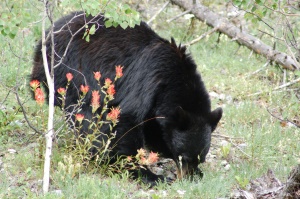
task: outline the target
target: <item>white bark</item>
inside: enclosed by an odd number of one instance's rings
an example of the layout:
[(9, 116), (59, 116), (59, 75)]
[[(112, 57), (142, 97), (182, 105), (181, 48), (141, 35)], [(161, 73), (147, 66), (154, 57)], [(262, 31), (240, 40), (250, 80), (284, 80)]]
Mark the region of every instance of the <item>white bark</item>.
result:
[(44, 9), (42, 25), (42, 51), (43, 63), (49, 89), (49, 105), (48, 120), (48, 124), (47, 131), (45, 135), (46, 143), (45, 157), (44, 164), (43, 188), (43, 190), (44, 194), (48, 192), (49, 188), (50, 176), (50, 171), (52, 148), (52, 139), (54, 132), (53, 124), (54, 110), (54, 76), (52, 71), (50, 75), (47, 58), (47, 56), (45, 28), (45, 23), (48, 16), (47, 15), (47, 9), (46, 0), (44, 0)]

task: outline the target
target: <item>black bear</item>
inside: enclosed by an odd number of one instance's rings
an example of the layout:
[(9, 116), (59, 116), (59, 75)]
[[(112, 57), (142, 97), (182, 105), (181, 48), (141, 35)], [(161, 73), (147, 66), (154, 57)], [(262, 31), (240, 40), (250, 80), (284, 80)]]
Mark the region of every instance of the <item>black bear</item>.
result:
[[(222, 116), (222, 108), (211, 111), (211, 104), (210, 99), (200, 75), (196, 69), (196, 65), (184, 47), (177, 46), (172, 38), (170, 42), (158, 36), (144, 21), (132, 28), (123, 29), (119, 26), (107, 28), (104, 25), (104, 18), (100, 15), (95, 17), (87, 16), (81, 12), (76, 12), (62, 18), (54, 23), (55, 64), (60, 64), (54, 69), (56, 97), (55, 106), (61, 106), (58, 97), (57, 88), (65, 87), (67, 83), (66, 74), (71, 72), (74, 76), (67, 91), (65, 107), (70, 107), (78, 102), (80, 85), (87, 85), (91, 88), (87, 94), (81, 111), (89, 120), (92, 116), (91, 98), (92, 98), (91, 90), (98, 90), (97, 82), (94, 78), (94, 73), (100, 71), (102, 75), (101, 80), (103, 84), (105, 76), (114, 79), (115, 73), (115, 68), (118, 64), (123, 66), (123, 77), (118, 80), (115, 85), (116, 93), (113, 100), (108, 107), (121, 107), (119, 122), (113, 131), (116, 132), (116, 138), (112, 141), (111, 146), (118, 140), (112, 151), (112, 155), (136, 155), (138, 149), (145, 148), (158, 153), (164, 157), (171, 158), (175, 161), (178, 168), (177, 174), (179, 178), (188, 174), (192, 174), (197, 171), (199, 163), (203, 163), (210, 147), (211, 135)], [(42, 84), (46, 82), (41, 51), (41, 40), (35, 49), (34, 64), (30, 80), (39, 80)], [(141, 169), (140, 173), (146, 182), (153, 183), (162, 178), (145, 169)], [(83, 36), (86, 31), (86, 25), (90, 26), (95, 25), (96, 33), (90, 36), (90, 42), (84, 41)], [(48, 58), (49, 64), (51, 59), (51, 50), (47, 50)], [(47, 48), (51, 49), (50, 38), (46, 44)], [(67, 112), (72, 113), (73, 108), (66, 108)], [(83, 128), (88, 129), (87, 121)], [(141, 123), (137, 128), (132, 128)]]

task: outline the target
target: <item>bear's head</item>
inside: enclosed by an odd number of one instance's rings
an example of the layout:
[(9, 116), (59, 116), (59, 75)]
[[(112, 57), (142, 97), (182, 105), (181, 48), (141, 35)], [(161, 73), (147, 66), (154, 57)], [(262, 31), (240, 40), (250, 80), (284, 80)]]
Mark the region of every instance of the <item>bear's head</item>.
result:
[(169, 131), (167, 135), (168, 142), (168, 146), (171, 152), (173, 160), (176, 162), (177, 168), (177, 177), (181, 178), (188, 175), (192, 175), (196, 173), (201, 174), (200, 170), (198, 168), (198, 164), (205, 162), (205, 159), (210, 147), (211, 139), (211, 133), (213, 132), (222, 116), (222, 109), (218, 108), (207, 115), (203, 116), (195, 115), (184, 110), (178, 107), (174, 112), (166, 127)]

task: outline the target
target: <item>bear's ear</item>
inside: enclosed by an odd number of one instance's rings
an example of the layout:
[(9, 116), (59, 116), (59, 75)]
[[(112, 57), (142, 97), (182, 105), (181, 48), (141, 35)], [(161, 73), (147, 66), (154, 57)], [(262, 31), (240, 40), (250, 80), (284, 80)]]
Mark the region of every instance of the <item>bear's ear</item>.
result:
[(211, 112), (210, 119), (210, 123), (212, 127), (212, 131), (215, 130), (216, 127), (222, 116), (223, 112), (222, 108), (219, 108), (215, 109), (215, 110)]
[(180, 46), (177, 46), (175, 41), (173, 37), (171, 37), (171, 45), (176, 51), (180, 58), (183, 59), (185, 58), (186, 46), (181, 46), (181, 44), (178, 45)]

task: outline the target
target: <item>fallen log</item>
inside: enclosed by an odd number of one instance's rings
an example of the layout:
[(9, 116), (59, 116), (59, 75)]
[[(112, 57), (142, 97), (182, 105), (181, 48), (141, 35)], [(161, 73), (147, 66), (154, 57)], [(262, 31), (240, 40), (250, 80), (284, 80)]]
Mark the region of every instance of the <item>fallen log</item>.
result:
[(196, 18), (206, 23), (207, 25), (218, 29), (216, 30), (220, 32), (228, 36), (228, 37), (242, 45), (247, 47), (252, 50), (256, 53), (261, 55), (267, 58), (268, 60), (273, 61), (282, 66), (283, 68), (291, 70), (300, 70), (300, 64), (291, 56), (287, 54), (273, 49), (271, 46), (267, 45), (257, 38), (236, 26), (226, 18), (221, 16), (216, 13), (212, 11), (207, 7), (199, 3), (193, 4), (192, 0), (171, 0), (172, 3), (177, 5), (185, 10), (190, 10), (190, 13), (194, 14)]

